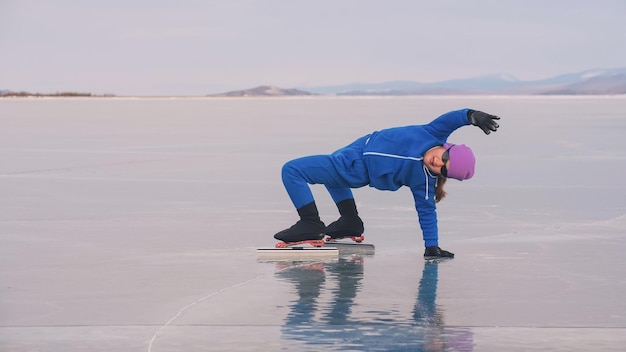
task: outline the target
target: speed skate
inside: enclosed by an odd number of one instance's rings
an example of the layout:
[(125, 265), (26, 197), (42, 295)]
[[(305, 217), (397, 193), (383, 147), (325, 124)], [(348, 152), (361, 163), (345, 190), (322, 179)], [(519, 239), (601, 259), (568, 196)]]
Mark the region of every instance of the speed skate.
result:
[(320, 257), (326, 257), (337, 256), (342, 253), (350, 254), (355, 253), (362, 253), (369, 254), (373, 253), (375, 248), (373, 244), (364, 243), (364, 236), (351, 236), (340, 238), (332, 238), (328, 236), (324, 239), (309, 240), (293, 242), (279, 242), (273, 247), (258, 248), (257, 253), (260, 258), (269, 257), (303, 258)]
[(279, 242), (274, 247), (258, 248), (257, 253), (259, 257), (267, 257), (269, 256), (274, 257), (278, 256), (282, 257), (295, 258), (322, 257), (337, 257), (340, 251), (334, 246), (325, 246), (325, 241), (321, 239), (319, 240), (309, 240), (293, 242)]

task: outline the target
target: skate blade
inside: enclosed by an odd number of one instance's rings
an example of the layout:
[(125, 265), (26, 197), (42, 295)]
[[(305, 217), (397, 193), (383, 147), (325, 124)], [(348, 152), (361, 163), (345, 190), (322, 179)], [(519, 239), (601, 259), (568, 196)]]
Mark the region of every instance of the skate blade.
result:
[(291, 246), (282, 248), (268, 247), (259, 248), (256, 250), (258, 259), (267, 261), (294, 260), (321, 260), (325, 261), (329, 259), (336, 259), (339, 254), (339, 250), (335, 247), (331, 246), (317, 247), (309, 247), (294, 245), (296, 246)]
[(373, 254), (375, 251), (375, 247), (373, 244), (361, 242), (355, 242), (348, 238), (344, 239), (340, 239), (338, 240), (330, 239), (326, 241), (326, 245), (332, 246), (337, 248), (340, 252), (340, 254)]
[(443, 262), (454, 259), (454, 257), (445, 257), (429, 256), (425, 256), (423, 260), (427, 263), (438, 263)]
[[(305, 245), (309, 245), (315, 247), (321, 247), (325, 244), (324, 240), (320, 239), (316, 240), (307, 240), (292, 242), (286, 242), (282, 241), (277, 243), (274, 248), (284, 248), (300, 246)], [(303, 247), (306, 248), (308, 247)]]

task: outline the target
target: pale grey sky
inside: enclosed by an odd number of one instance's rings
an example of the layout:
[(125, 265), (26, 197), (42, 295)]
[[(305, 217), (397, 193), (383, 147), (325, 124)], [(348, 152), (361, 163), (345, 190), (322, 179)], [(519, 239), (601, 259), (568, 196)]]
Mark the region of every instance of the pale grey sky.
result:
[(0, 89), (23, 90), (48, 93), (66, 91), (136, 95), (201, 95), (268, 84), (285, 88), (398, 80), (427, 82), (500, 73), (511, 74), (522, 80), (530, 80), (589, 69), (626, 67), (626, 0), (466, 0), (378, 0), (197, 0), (110, 0), (106, 1), (54, 0), (0, 0)]

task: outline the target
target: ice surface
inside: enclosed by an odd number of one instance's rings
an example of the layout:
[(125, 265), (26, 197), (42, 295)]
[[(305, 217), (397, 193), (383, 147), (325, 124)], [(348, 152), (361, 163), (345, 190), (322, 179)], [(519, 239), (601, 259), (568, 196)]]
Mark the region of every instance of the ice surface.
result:
[[(1, 99), (0, 104), (0, 351), (317, 351), (321, 350), (440, 351), (626, 351), (626, 261), (623, 254), (626, 249), (626, 97), (407, 97), (403, 98), (131, 99)], [(382, 192), (367, 188), (354, 190), (360, 213), (365, 221), (367, 241), (376, 245), (375, 253), (345, 253), (336, 258), (308, 261), (258, 261), (255, 248), (274, 245), (273, 234), (295, 222), (295, 214), (279, 180), (283, 162), (302, 155), (331, 152), (360, 136), (380, 128), (426, 122), (442, 112), (468, 106), (502, 116), (500, 132), (487, 136), (472, 126), (460, 130), (449, 140), (472, 146), (479, 160), (474, 180), (447, 183), (449, 195), (439, 206), (441, 246), (457, 254), (455, 259), (436, 263), (424, 263), (421, 237), (409, 190)], [(329, 223), (338, 215), (324, 187), (313, 187), (322, 218)]]

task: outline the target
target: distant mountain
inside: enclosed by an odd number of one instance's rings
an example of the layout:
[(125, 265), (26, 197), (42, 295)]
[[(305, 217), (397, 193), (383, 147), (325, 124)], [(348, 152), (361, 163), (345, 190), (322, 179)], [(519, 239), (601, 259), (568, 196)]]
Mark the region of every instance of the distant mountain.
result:
[(111, 97), (115, 96), (111, 94), (99, 95), (95, 95), (90, 93), (70, 92), (43, 93), (33, 93), (25, 91), (20, 91), (0, 90), (0, 97), (99, 97), (97, 96), (104, 97)]
[(618, 73), (607, 75), (595, 76), (560, 87), (545, 91), (543, 94), (557, 94), (565, 95), (569, 94), (578, 95), (588, 94), (586, 95), (601, 94), (626, 94), (626, 72), (624, 73)]
[(379, 83), (363, 83), (305, 88), (298, 88), (318, 94), (358, 96), (362, 95), (379, 96), (424, 95), (483, 94), (529, 94), (534, 95), (567, 94), (581, 95), (586, 94), (626, 94), (626, 68), (617, 68), (615, 69), (589, 70), (581, 72), (561, 75), (546, 79), (530, 81), (521, 81), (510, 75), (504, 74), (490, 75), (464, 79), (458, 79), (429, 83), (425, 83), (410, 81), (395, 81)]
[(270, 86), (260, 86), (258, 87), (249, 89), (232, 91), (219, 94), (209, 95), (215, 97), (258, 97), (281, 96), (308, 96), (313, 94), (309, 92), (296, 89), (283, 89), (278, 87)]

